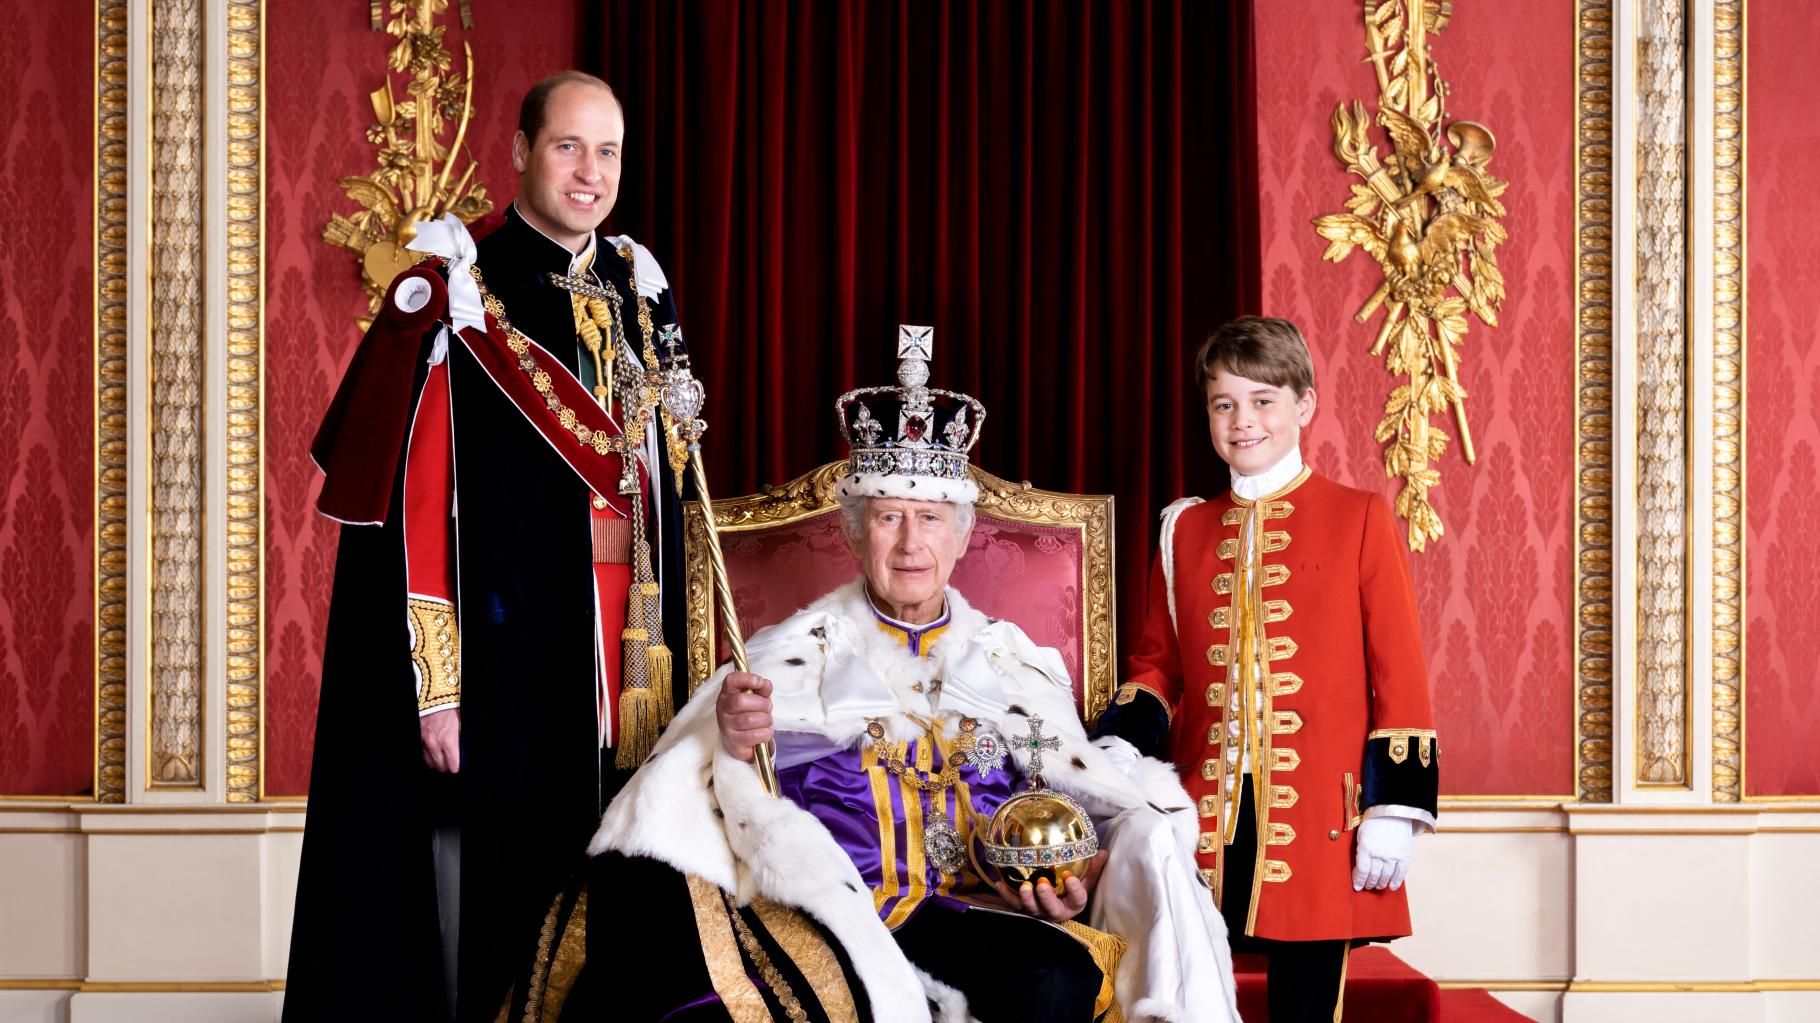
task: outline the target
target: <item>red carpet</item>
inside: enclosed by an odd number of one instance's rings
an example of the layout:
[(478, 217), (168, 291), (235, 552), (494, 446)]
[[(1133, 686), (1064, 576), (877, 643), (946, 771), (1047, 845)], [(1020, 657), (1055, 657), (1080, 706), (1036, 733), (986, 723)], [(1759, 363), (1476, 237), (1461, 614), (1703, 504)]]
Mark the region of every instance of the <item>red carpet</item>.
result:
[[(1359, 1023), (1524, 1023), (1527, 1018), (1504, 1005), (1481, 989), (1442, 992), (1433, 981), (1401, 960), (1380, 944), (1354, 950), (1349, 964), (1344, 995), (1344, 1020)], [(1240, 1012), (1246, 1023), (1267, 1023), (1265, 961), (1258, 955), (1240, 955), (1233, 957)]]
[[(1378, 944), (1355, 949), (1348, 965), (1344, 997), (1344, 1018), (1349, 1021), (1368, 1021), (1372, 1023), (1440, 1023), (1440, 991), (1434, 982)], [(1267, 1023), (1265, 963), (1261, 956), (1241, 955), (1233, 957), (1240, 1012), (1246, 1023)]]

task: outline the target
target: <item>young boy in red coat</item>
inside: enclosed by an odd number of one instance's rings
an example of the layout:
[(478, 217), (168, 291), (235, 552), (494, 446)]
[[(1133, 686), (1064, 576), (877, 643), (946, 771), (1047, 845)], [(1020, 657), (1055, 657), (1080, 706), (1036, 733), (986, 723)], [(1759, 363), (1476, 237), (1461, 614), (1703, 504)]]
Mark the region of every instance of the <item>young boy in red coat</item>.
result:
[(1380, 494), (1346, 487), (1309, 471), (1300, 457), (1299, 436), (1315, 413), (1312, 364), (1301, 332), (1287, 320), (1245, 316), (1222, 327), (1202, 346), (1194, 364), (1215, 449), (1231, 470), (1230, 490), (1215, 499), (1184, 498), (1166, 509), (1144, 626), (1120, 689), (1098, 730), (1177, 764), (1201, 818), (1199, 861), (1237, 949), (1266, 954), (1272, 1023), (1340, 1020), (1347, 953), (1354, 944), (1411, 933), (1404, 882), (1415, 832), (1434, 830), (1438, 753), (1410, 575), (1390, 508)]

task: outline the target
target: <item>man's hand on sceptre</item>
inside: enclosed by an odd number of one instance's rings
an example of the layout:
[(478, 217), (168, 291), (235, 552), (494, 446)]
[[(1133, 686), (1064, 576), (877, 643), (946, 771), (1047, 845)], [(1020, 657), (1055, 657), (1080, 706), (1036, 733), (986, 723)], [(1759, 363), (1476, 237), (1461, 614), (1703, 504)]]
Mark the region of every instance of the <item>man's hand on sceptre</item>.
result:
[(772, 741), (772, 682), (753, 673), (736, 671), (729, 674), (724, 681), (716, 705), (716, 713), (721, 741), (728, 752), (739, 760), (753, 761), (757, 745)]
[(460, 710), (456, 708), (424, 715), (420, 719), (420, 729), (425, 763), (434, 770), (451, 774), (459, 772), (460, 752)]

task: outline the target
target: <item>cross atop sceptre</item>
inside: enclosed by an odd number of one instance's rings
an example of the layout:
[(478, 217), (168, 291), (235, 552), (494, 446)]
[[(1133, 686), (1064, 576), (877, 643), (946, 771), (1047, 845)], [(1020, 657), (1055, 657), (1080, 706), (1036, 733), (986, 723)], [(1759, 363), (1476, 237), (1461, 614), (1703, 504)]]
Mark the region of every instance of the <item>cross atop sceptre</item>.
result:
[(1027, 751), (1030, 755), (1029, 772), (1033, 779), (1040, 779), (1042, 771), (1042, 755), (1044, 751), (1059, 750), (1061, 743), (1059, 738), (1054, 736), (1044, 736), (1041, 729), (1042, 721), (1041, 716), (1033, 715), (1029, 718), (1029, 735), (1013, 737), (1009, 740), (1014, 748)]
[(665, 349), (668, 362), (674, 363), (678, 355), (678, 347), (682, 342), (682, 332), (677, 324), (667, 324), (658, 331), (657, 340)]

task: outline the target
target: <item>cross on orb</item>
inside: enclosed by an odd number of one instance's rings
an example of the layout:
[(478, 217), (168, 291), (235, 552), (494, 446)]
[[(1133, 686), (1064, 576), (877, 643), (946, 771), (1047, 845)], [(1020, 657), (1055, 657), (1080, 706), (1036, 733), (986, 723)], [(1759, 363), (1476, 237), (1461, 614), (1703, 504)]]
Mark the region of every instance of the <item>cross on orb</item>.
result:
[(1059, 737), (1043, 735), (1041, 728), (1042, 720), (1040, 716), (1033, 715), (1029, 719), (1029, 735), (1014, 737), (1011, 741), (1018, 749), (1028, 751), (1030, 755), (1029, 772), (1033, 777), (1042, 775), (1042, 752), (1059, 750), (1061, 743)]

